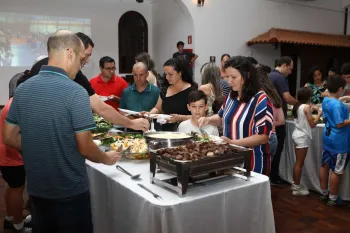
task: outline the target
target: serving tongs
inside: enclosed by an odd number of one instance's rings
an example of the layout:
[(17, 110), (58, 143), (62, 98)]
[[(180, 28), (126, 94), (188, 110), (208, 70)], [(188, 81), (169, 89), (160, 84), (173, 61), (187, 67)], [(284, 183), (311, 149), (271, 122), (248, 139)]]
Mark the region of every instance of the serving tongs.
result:
[(125, 155), (130, 153), (131, 149), (130, 145), (129, 147), (128, 147), (124, 150), (122, 150), (123, 146), (121, 145), (117, 150), (117, 152), (120, 152), (120, 155), (123, 157), (125, 157)]

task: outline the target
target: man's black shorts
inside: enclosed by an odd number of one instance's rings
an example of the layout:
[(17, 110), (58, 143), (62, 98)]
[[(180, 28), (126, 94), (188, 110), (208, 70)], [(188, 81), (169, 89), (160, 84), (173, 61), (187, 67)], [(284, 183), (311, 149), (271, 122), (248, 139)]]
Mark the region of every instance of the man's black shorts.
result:
[(6, 181), (10, 188), (18, 188), (24, 185), (25, 185), (26, 174), (25, 171), (23, 164), (22, 166), (0, 166), (0, 170), (2, 174), (3, 179)]

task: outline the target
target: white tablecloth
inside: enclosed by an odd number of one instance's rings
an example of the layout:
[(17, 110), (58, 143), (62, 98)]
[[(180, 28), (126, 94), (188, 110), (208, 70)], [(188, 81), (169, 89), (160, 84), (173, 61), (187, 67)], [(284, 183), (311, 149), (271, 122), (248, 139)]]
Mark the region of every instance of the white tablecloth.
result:
[[(120, 160), (119, 165), (134, 174), (141, 173), (141, 181), (130, 180), (130, 177), (119, 171), (113, 166), (107, 166), (87, 161), (87, 170), (89, 175), (92, 206), (92, 211), (95, 233), (205, 233), (274, 233), (275, 229), (271, 198), (270, 187), (268, 177), (254, 173), (249, 182), (233, 176), (226, 179), (213, 181), (204, 186), (189, 189), (185, 197), (181, 198), (171, 191), (162, 188), (150, 183), (149, 161), (140, 161)], [(149, 193), (139, 187), (136, 183), (141, 183), (162, 197), (162, 200), (156, 199)]]
[[(307, 156), (306, 157), (302, 173), (301, 184), (309, 189), (319, 192), (321, 192), (319, 181), (319, 171), (322, 159), (322, 137), (324, 128), (324, 124), (318, 124), (312, 131), (312, 138), (313, 138), (311, 147), (309, 147)], [(286, 138), (285, 142), (284, 151), (282, 152), (279, 170), (280, 170), (280, 176), (287, 181), (292, 182), (293, 180), (293, 171), (292, 171), (295, 161), (295, 153), (292, 138), (292, 134), (295, 126), (293, 121), (288, 120), (286, 123)], [(344, 172), (340, 189), (340, 194), (344, 200), (350, 200), (350, 166), (348, 166)]]

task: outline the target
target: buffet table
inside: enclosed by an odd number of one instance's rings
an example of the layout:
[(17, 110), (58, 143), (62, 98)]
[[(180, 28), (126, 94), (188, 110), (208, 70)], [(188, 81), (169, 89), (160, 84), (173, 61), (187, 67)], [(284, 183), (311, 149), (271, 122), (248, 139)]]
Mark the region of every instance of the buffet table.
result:
[[(318, 124), (312, 131), (312, 136), (313, 138), (311, 147), (309, 147), (308, 153), (305, 160), (301, 180), (301, 184), (309, 189), (314, 191), (321, 192), (320, 188), (319, 179), (319, 171), (321, 163), (322, 151), (322, 137), (324, 128), (324, 124)], [(293, 179), (293, 171), (292, 171), (295, 161), (295, 155), (293, 143), (292, 136), (295, 126), (293, 121), (287, 119), (286, 124), (286, 136), (284, 150), (282, 153), (279, 170), (282, 178), (292, 183)], [(350, 166), (348, 166), (344, 172), (343, 176), (340, 190), (340, 194), (344, 200), (350, 200)]]
[[(89, 174), (94, 232), (151, 233), (229, 233), (233, 232), (256, 233), (274, 233), (275, 229), (269, 181), (268, 177), (253, 172), (250, 182), (234, 176), (208, 182), (203, 186), (194, 187), (188, 191), (185, 197), (181, 198), (176, 193), (150, 183), (150, 169), (149, 160), (137, 161), (123, 159), (117, 163), (133, 174), (141, 174), (140, 180), (133, 180), (128, 176), (118, 170), (113, 166), (108, 166), (87, 161), (87, 170)], [(139, 182), (161, 196), (162, 199), (156, 199), (149, 193), (137, 185)]]

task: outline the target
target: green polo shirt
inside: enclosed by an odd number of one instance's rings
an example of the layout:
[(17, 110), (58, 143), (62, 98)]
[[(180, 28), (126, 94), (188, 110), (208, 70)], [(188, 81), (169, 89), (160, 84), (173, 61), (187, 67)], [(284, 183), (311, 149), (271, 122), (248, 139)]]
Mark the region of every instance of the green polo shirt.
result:
[(148, 86), (140, 93), (136, 88), (135, 82), (134, 84), (125, 89), (124, 90), (121, 97), (120, 108), (139, 112), (142, 111), (150, 111), (157, 103), (159, 97), (160, 89), (157, 87), (148, 83)]

